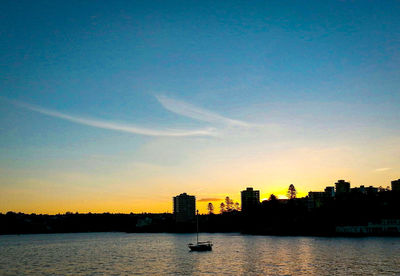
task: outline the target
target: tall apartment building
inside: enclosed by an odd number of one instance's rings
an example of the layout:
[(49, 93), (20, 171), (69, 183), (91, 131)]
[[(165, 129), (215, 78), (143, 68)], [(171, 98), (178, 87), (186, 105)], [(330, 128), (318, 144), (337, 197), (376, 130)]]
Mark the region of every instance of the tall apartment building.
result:
[(175, 218), (177, 222), (185, 222), (193, 220), (195, 217), (196, 205), (196, 201), (195, 196), (188, 195), (185, 193), (180, 194), (180, 195), (173, 197), (173, 211)]
[(400, 192), (400, 179), (392, 181), (391, 182), (391, 187), (393, 192)]
[(324, 189), (326, 190), (324, 190), (328, 197), (334, 197), (335, 195), (335, 188), (332, 186), (328, 186)]
[(346, 180), (337, 180), (339, 181), (335, 183), (335, 190), (336, 195), (344, 194), (346, 193), (350, 193), (350, 183), (345, 181)]
[(253, 190), (253, 188), (249, 187), (245, 190), (241, 191), (241, 202), (242, 212), (249, 212), (260, 204), (260, 192), (257, 190)]

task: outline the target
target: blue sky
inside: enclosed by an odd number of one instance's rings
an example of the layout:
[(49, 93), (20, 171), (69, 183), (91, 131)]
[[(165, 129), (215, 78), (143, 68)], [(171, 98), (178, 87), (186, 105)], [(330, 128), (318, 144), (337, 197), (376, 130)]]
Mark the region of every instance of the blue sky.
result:
[[(237, 198), (241, 188), (252, 185), (266, 193), (278, 193), (292, 182), (303, 192), (322, 188), (338, 178), (350, 179), (355, 185), (389, 185), (389, 181), (400, 176), (400, 116), (398, 110), (400, 99), (399, 83), (400, 61), (400, 3), (396, 1), (220, 1), (96, 1), (3, 1), (0, 19), (0, 189), (3, 195), (1, 210), (57, 212), (66, 210), (91, 211), (113, 210), (117, 211), (170, 210), (170, 197), (184, 191), (203, 197), (222, 197), (227, 194)], [(157, 188), (164, 203), (157, 207), (150, 204)], [(82, 192), (88, 194), (86, 205), (80, 205)], [(110, 201), (104, 200), (109, 193), (115, 193)], [(57, 210), (54, 202), (63, 202)], [(23, 203), (22, 198), (29, 198), (28, 203)]]

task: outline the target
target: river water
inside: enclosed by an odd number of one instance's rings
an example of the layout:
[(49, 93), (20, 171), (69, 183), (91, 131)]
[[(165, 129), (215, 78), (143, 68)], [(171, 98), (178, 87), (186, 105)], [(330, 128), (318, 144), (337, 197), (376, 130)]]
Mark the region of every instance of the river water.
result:
[(326, 275), (400, 275), (400, 238), (337, 238), (249, 236), (237, 234), (200, 234), (200, 240), (212, 240), (214, 244), (213, 252), (188, 252), (187, 243), (195, 241), (195, 234), (136, 234), (114, 233), (79, 233), (73, 234), (9, 235), (0, 236), (0, 275), (169, 275)]

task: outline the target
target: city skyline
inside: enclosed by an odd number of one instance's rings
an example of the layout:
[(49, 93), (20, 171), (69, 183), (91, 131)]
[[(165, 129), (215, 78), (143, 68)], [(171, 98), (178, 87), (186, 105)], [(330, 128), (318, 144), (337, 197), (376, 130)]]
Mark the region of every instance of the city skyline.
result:
[[(268, 197), (260, 198), (260, 191), (256, 190), (252, 187), (247, 187), (243, 190), (238, 192), (240, 195), (238, 201), (233, 197), (226, 195), (221, 198), (203, 198), (197, 199), (195, 195), (189, 195), (185, 192), (180, 193), (182, 194), (172, 196), (172, 211), (168, 210), (163, 212), (153, 212), (154, 214), (171, 213), (175, 215), (176, 211), (179, 209), (177, 199), (181, 197), (186, 198), (190, 198), (190, 201), (193, 201), (193, 206), (189, 208), (191, 209), (193, 214), (198, 210), (202, 215), (206, 214), (210, 214), (209, 204), (212, 204), (214, 214), (221, 214), (225, 211), (220, 211), (221, 205), (225, 203), (228, 198), (233, 206), (232, 211), (243, 211), (243, 196), (247, 202), (249, 196), (251, 204), (260, 204), (264, 202), (273, 200), (272, 195), (276, 199), (286, 201), (291, 199), (288, 196), (290, 186), (295, 186), (292, 184), (284, 191), (285, 195), (270, 193)], [(306, 199), (313, 200), (323, 194), (323, 197), (334, 197), (343, 193), (347, 194), (356, 193), (367, 194), (371, 192), (375, 194), (381, 191), (385, 192), (389, 191), (400, 192), (400, 179), (395, 179), (389, 182), (390, 185), (382, 186), (372, 186), (374, 185), (367, 186), (361, 185), (352, 187), (350, 181), (343, 180), (339, 180), (336, 182), (321, 188), (325, 188), (324, 191), (318, 191), (298, 192), (295, 188), (295, 194), (294, 199)], [(138, 212), (136, 214), (151, 214), (152, 212), (146, 211)], [(120, 214), (135, 213), (131, 211), (132, 212), (116, 212), (116, 214)], [(68, 210), (64, 213), (78, 213), (80, 212)], [(62, 212), (58, 212), (56, 213), (48, 213), (49, 215), (62, 214)], [(42, 213), (32, 212), (32, 214), (46, 214), (46, 213)], [(9, 210), (8, 212), (15, 212), (15, 210)], [(110, 213), (108, 210), (102, 213)], [(88, 213), (93, 213), (89, 211)]]
[(0, 167), (0, 212), (51, 213), (77, 212), (86, 213), (172, 212), (171, 197), (184, 192), (195, 195), (201, 212), (205, 213), (208, 202), (222, 202), (226, 195), (240, 202), (240, 191), (250, 186), (260, 191), (260, 200), (272, 194), (284, 197), (289, 185), (294, 184), (301, 197), (335, 183), (339, 179), (346, 179), (356, 186), (388, 186), (400, 176), (400, 85), (398, 81), (400, 69), (400, 39), (400, 2), (356, 1), (329, 2), (311, 1), (307, 5), (297, 2), (255, 2), (251, 5), (235, 1), (227, 3), (203, 2), (97, 2), (96, 7), (87, 2), (75, 2), (68, 6), (61, 2), (4, 1), (1, 13), (0, 52)]

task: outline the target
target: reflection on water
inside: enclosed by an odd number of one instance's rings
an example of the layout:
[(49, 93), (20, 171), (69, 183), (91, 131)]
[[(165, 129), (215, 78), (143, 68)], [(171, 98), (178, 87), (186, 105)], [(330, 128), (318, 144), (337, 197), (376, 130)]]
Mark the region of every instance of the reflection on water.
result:
[(346, 238), (282, 237), (256, 236), (247, 236), (236, 234), (202, 234), (202, 239), (214, 241), (213, 252), (189, 252), (187, 243), (195, 241), (195, 234), (135, 234), (113, 233), (81, 233), (79, 234), (19, 235), (0, 236), (0, 275), (62, 275), (66, 274), (77, 275), (161, 275), (197, 275), (201, 274), (256, 275), (262, 274), (283, 275), (366, 275), (370, 274), (387, 275), (400, 275), (400, 238), (362, 238), (358, 239)]

